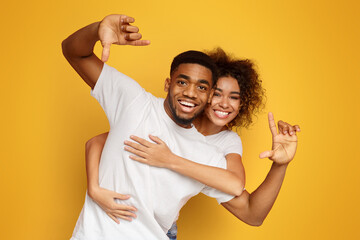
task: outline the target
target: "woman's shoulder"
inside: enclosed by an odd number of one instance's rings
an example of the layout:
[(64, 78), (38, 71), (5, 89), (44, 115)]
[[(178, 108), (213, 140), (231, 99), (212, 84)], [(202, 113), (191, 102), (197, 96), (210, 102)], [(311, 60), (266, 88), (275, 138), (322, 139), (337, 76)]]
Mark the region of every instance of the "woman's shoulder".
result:
[(230, 130), (224, 130), (220, 132), (219, 133), (207, 136), (206, 137), (207, 141), (208, 141), (215, 145), (228, 145), (226, 146), (235, 145), (240, 145), (242, 144), (240, 136), (236, 133)]

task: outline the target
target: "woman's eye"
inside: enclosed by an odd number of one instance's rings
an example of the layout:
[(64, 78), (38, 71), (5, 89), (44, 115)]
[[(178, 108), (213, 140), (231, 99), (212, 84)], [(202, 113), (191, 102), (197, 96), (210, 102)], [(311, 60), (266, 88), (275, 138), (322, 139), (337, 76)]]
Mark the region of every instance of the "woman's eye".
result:
[(217, 97), (220, 96), (220, 94), (216, 92), (212, 95)]
[(239, 97), (236, 97), (232, 96), (234, 97), (229, 97), (234, 100), (239, 100)]

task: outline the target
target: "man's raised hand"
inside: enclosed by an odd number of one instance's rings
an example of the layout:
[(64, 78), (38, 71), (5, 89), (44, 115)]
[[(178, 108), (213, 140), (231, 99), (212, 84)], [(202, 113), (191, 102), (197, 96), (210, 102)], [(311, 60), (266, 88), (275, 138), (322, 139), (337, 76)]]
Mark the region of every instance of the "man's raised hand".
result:
[(283, 121), (278, 122), (279, 133), (277, 130), (273, 115), (271, 112), (268, 115), (269, 124), (270, 130), (272, 134), (272, 150), (263, 152), (260, 154), (260, 158), (268, 158), (276, 163), (281, 164), (286, 164), (290, 162), (294, 157), (296, 152), (297, 146), (297, 137), (296, 132), (300, 132), (300, 128), (297, 124), (293, 126)]
[(110, 48), (111, 44), (141, 46), (145, 46), (150, 44), (150, 40), (141, 40), (142, 36), (139, 32), (139, 27), (129, 25), (135, 21), (134, 18), (123, 15), (119, 15), (115, 14), (111, 15), (105, 17), (100, 23), (98, 32), (101, 43), (103, 47), (102, 55), (101, 59), (104, 63), (108, 60), (110, 52)]

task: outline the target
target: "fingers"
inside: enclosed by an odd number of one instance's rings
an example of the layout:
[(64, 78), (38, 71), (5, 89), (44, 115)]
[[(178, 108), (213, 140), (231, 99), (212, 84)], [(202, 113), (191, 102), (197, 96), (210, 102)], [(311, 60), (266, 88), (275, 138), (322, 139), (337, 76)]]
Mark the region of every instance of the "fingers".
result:
[(146, 147), (150, 147), (152, 143), (142, 138), (132, 135), (131, 134), (130, 139), (131, 139), (137, 142)]
[(103, 47), (102, 56), (101, 58), (102, 62), (106, 62), (109, 58), (110, 53), (110, 49), (111, 43), (103, 43)]
[(259, 157), (262, 159), (265, 158), (270, 158), (274, 155), (274, 151), (272, 150), (268, 151), (267, 151), (260, 153)]
[(106, 213), (110, 218), (118, 224), (120, 224), (120, 222), (116, 217), (109, 213)]
[(126, 16), (123, 16), (121, 19), (121, 32), (122, 30), (125, 34), (124, 37), (128, 42), (127, 44), (135, 46), (145, 46), (150, 44), (150, 41), (148, 40), (139, 40), (143, 37), (142, 36), (139, 32), (139, 28), (136, 26), (129, 25), (129, 23), (133, 23), (135, 20), (134, 18)]
[(132, 221), (132, 219), (133, 218), (129, 217), (119, 214), (114, 213), (113, 215), (117, 217), (118, 218), (129, 221)]
[(118, 224), (120, 224), (120, 220), (119, 222), (118, 218), (129, 221), (132, 221), (132, 218), (136, 218), (137, 217), (134, 213), (127, 211), (116, 210), (110, 213), (106, 213), (110, 218)]
[[(134, 142), (125, 140), (124, 143), (125, 145), (130, 146), (130, 147), (140, 151), (145, 152), (148, 147), (140, 143), (141, 144)], [(135, 141), (137, 140), (132, 139)]]
[(273, 136), (277, 135), (277, 131), (276, 126), (272, 112), (270, 112), (268, 113), (268, 117), (269, 127), (271, 132)]
[(115, 210), (130, 211), (136, 212), (137, 210), (135, 207), (121, 204), (115, 203), (116, 204), (115, 207), (114, 211)]
[[(125, 146), (124, 149), (129, 152), (138, 156), (139, 158), (140, 156), (142, 160), (143, 159), (147, 157), (147, 154), (145, 152), (141, 151), (138, 150), (127, 146)], [(135, 159), (133, 160), (137, 160), (137, 161), (139, 160)]]
[(160, 144), (164, 143), (161, 139), (155, 136), (151, 135), (149, 135), (149, 138), (153, 141), (158, 144)]
[(135, 218), (137, 217), (136, 214), (130, 211), (116, 210), (115, 210), (111, 213), (117, 217), (122, 217), (120, 216), (127, 217), (131, 217)]
[(129, 158), (133, 160), (138, 161), (138, 162), (148, 164), (148, 162), (145, 158), (133, 155), (130, 155)]
[(131, 45), (136, 46), (146, 46), (150, 44), (150, 41), (148, 40), (138, 40), (131, 42), (130, 46)]
[(139, 46), (145, 46), (150, 44), (150, 41), (148, 40), (140, 40), (142, 36), (140, 33), (127, 33), (129, 34), (125, 34), (124, 38), (128, 41), (128, 45)]
[(279, 132), (285, 135), (285, 134), (290, 133), (289, 128), (290, 127), (291, 127), (290, 125), (280, 120), (279, 122), (278, 120), (278, 124)]
[(122, 24), (121, 29), (123, 32), (133, 33), (137, 33), (139, 32), (139, 28), (137, 26), (127, 25), (123, 25)]
[(130, 198), (130, 196), (129, 195), (125, 195), (118, 193), (114, 192), (114, 198), (122, 200), (126, 200)]
[(126, 33), (124, 36), (125, 39), (129, 41), (133, 41), (138, 40), (142, 38), (142, 35), (139, 33)]
[(295, 125), (293, 126), (286, 122), (284, 122), (280, 120), (278, 123), (279, 132), (285, 135), (288, 134), (291, 136), (295, 134), (300, 131), (300, 127), (297, 125)]
[(120, 18), (121, 23), (132, 23), (136, 20), (134, 18), (124, 15), (123, 14)]

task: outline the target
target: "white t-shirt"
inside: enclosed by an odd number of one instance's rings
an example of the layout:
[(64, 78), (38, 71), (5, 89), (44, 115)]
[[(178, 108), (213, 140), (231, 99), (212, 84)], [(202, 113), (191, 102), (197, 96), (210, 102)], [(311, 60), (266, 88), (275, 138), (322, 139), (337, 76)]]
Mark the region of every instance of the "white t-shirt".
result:
[(96, 85), (92, 91), (92, 95), (97, 99), (104, 110), (110, 123), (110, 131), (102, 153), (99, 169), (99, 183), (101, 187), (124, 194), (128, 194), (132, 197), (126, 201), (117, 200), (118, 203), (130, 205), (137, 208), (137, 218), (131, 222), (120, 220), (121, 224), (117, 224), (86, 194), (85, 202), (73, 233), (72, 239), (100, 240), (121, 239), (132, 240), (147, 239), (168, 239), (166, 233), (176, 218), (181, 207), (192, 197), (201, 192), (216, 199), (220, 202), (226, 202), (234, 197), (208, 187), (201, 183), (167, 169), (154, 167), (131, 160), (128, 152), (124, 151), (124, 140), (128, 140), (130, 135), (135, 135), (149, 140), (148, 135), (151, 134), (159, 137), (166, 143), (173, 153), (198, 163), (224, 168), (226, 167), (226, 161), (223, 153), (207, 143), (206, 138), (197, 131), (194, 127), (187, 129), (178, 126), (166, 113), (163, 106), (164, 100), (153, 96), (142, 88), (135, 81), (105, 64)]
[(239, 154), (241, 157), (243, 152), (242, 147), (242, 143), (240, 138), (237, 133), (234, 132), (229, 130), (225, 130), (215, 134), (206, 136), (206, 140), (208, 143), (213, 145), (217, 147), (219, 151), (224, 153), (225, 157), (227, 154), (234, 153)]

